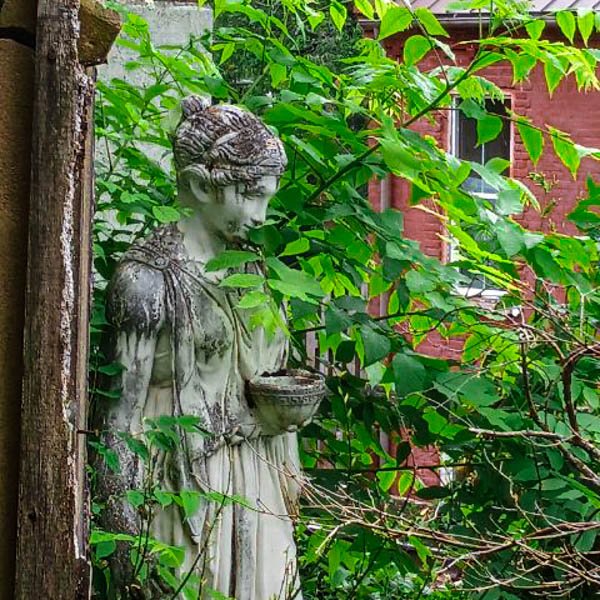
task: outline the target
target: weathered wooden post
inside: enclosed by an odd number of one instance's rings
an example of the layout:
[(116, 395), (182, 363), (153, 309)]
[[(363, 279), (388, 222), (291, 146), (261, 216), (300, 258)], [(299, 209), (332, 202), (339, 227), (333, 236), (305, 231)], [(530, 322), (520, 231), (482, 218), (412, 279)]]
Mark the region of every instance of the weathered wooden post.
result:
[(27, 276), (25, 306), (24, 350), (16, 580), (15, 599), (46, 598), (71, 600), (89, 597), (89, 567), (86, 548), (85, 440), (81, 433), (85, 423), (91, 244), (90, 231), (93, 195), (92, 142), (92, 114), (95, 74), (86, 66), (100, 61), (119, 31), (113, 14), (99, 8), (90, 0), (37, 0), (37, 12)]

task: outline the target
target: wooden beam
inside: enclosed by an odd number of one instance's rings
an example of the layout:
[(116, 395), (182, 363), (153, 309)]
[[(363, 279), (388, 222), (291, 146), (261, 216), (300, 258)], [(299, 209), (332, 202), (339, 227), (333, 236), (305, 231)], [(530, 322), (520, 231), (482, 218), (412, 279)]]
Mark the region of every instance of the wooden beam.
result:
[(88, 330), (90, 291), (92, 188), (92, 117), (94, 77), (80, 62), (78, 47), (80, 27), (80, 0), (38, 0), (36, 35), (37, 44), (33, 123), (32, 165), (24, 342), (24, 377), (23, 382), (16, 590), (14, 597), (20, 600), (48, 598), (54, 600), (81, 600), (89, 598), (90, 578), (87, 543), (88, 516), (85, 477), (85, 439), (79, 432), (86, 426)]

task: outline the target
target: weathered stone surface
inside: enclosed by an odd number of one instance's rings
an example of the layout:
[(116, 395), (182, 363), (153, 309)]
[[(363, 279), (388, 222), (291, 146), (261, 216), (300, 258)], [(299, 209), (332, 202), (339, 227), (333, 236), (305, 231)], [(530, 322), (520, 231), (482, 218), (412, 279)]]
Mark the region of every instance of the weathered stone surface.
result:
[(11, 40), (0, 40), (0, 310), (0, 599), (13, 598), (14, 564), (16, 529), (21, 379), (23, 371), (22, 362), (22, 345), (27, 244), (27, 220), (29, 192), (34, 63), (32, 50)]
[(120, 18), (117, 12), (105, 8), (95, 0), (81, 0), (80, 16), (81, 24), (80, 38), (78, 46), (80, 62), (87, 66), (92, 66), (105, 63), (110, 50), (120, 30), (121, 24)]
[(36, 2), (29, 0), (0, 0), (0, 28), (8, 27), (23, 28), (33, 34), (35, 30), (35, 22)]

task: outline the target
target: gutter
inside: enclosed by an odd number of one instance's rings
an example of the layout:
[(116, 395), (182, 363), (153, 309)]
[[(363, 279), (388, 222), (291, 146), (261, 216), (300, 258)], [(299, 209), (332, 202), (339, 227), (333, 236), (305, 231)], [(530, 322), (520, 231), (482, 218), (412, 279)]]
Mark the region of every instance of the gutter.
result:
[[(439, 13), (434, 15), (442, 25), (450, 29), (454, 27), (465, 27), (463, 26), (475, 27), (487, 23), (489, 19), (486, 13), (459, 13)], [(363, 31), (372, 31), (377, 35), (379, 31), (379, 20), (358, 19), (358, 23), (363, 29)], [(545, 12), (533, 12), (529, 15), (535, 19), (541, 19), (545, 21), (550, 25), (556, 25), (556, 21), (553, 13)]]

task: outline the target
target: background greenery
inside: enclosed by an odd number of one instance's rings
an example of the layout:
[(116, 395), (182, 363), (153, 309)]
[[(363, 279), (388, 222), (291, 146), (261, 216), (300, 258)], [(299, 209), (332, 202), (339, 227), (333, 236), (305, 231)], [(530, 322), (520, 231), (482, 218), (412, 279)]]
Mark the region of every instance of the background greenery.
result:
[[(139, 87), (121, 80), (99, 84), (96, 131), (104, 155), (97, 169), (98, 204), (95, 225), (96, 306), (92, 326), (94, 403), (115, 397), (96, 382), (119, 371), (102, 353), (102, 340), (109, 331), (104, 316), (104, 288), (122, 251), (157, 224), (178, 219), (168, 133), (176, 122), (180, 98), (193, 92), (248, 107), (279, 133), (291, 161), (264, 227), (252, 234), (267, 271), (264, 281), (235, 281), (247, 288), (241, 302), (258, 325), (277, 327), (276, 307), (287, 300), (290, 337), (298, 364), (316, 365), (327, 373), (330, 395), (315, 422), (302, 431), (303, 462), (310, 478), (297, 526), (303, 593), (306, 599), (470, 598), (593, 597), (600, 583), (597, 534), (600, 503), (599, 340), (598, 250), (600, 189), (590, 180), (587, 195), (569, 217), (579, 230), (578, 236), (527, 231), (514, 218), (525, 209), (538, 210), (537, 198), (523, 184), (506, 177), (508, 162), (496, 159), (483, 166), (459, 160), (409, 127), (459, 98), (458, 109), (477, 120), (479, 143), (491, 140), (501, 131), (499, 117), (485, 112), (484, 99), (504, 97), (501, 90), (480, 75), (483, 68), (503, 60), (511, 64), (516, 82), (541, 67), (550, 92), (566, 77), (575, 77), (579, 90), (600, 88), (596, 73), (599, 52), (586, 46), (600, 23), (594, 12), (558, 12), (557, 21), (565, 42), (544, 40), (545, 21), (529, 17), (522, 2), (495, 2), (470, 66), (457, 66), (447, 32), (428, 9), (412, 10), (385, 0), (323, 3), (295, 0), (262, 3), (219, 0), (214, 3), (216, 22), (213, 33), (177, 49), (154, 47), (144, 20), (130, 14), (119, 42), (136, 54), (126, 68), (145, 72), (149, 83)], [(437, 214), (458, 244), (460, 259), (449, 265), (424, 255), (416, 243), (402, 236), (402, 215), (393, 209), (378, 213), (367, 199), (367, 182), (392, 175), (410, 182), (411, 202)], [(575, 176), (584, 157), (599, 159), (600, 151), (578, 145), (569, 133), (534, 126), (525, 116), (509, 114), (535, 166), (543, 152), (553, 152)], [(152, 560), (170, 598), (182, 584), (186, 598), (198, 597), (198, 585), (175, 571), (182, 558), (178, 550), (130, 540), (134, 549), (147, 548), (136, 572), (142, 589), (147, 588)], [(406, 460), (416, 446), (437, 447), (446, 475), (441, 486), (424, 487)], [(107, 562), (123, 533), (93, 531), (97, 597), (113, 596)], [(457, 287), (480, 275), (506, 294), (492, 307), (454, 293)], [(419, 354), (419, 344), (432, 334), (462, 343), (460, 359), (448, 360)], [(168, 500), (150, 485), (143, 495), (130, 495), (143, 520), (148, 510), (176, 500), (185, 511), (195, 509), (180, 496)], [(467, 192), (462, 185), (473, 170), (499, 193), (495, 204)], [(380, 20), (379, 40), (361, 39), (347, 11)], [(381, 42), (400, 30), (410, 32), (402, 61), (387, 58)], [(225, 254), (220, 260), (234, 269), (257, 256)], [(154, 423), (150, 429), (168, 437), (185, 423)], [(434, 69), (420, 69), (420, 60), (431, 51), (439, 58)], [(393, 456), (381, 442), (383, 432), (397, 440)], [(151, 454), (157, 435), (133, 451)], [(148, 156), (149, 145), (164, 153), (165, 161)], [(317, 356), (306, 354), (307, 339), (313, 339)], [(482, 8), (488, 2), (476, 0), (460, 6)]]

